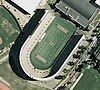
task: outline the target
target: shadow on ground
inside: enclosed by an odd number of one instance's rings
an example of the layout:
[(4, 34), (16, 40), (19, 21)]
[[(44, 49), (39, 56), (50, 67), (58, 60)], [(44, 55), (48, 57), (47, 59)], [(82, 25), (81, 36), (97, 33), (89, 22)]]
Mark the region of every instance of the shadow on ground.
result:
[(23, 30), (20, 34), (16, 40), (14, 45), (12, 47), (9, 54), (9, 62), (12, 69), (15, 74), (21, 78), (25, 79), (26, 80), (34, 80), (32, 79), (26, 75), (22, 68), (21, 67), (19, 59), (19, 56), (20, 50), (22, 46), (30, 34), (31, 35), (35, 30), (35, 29), (39, 24), (40, 19), (41, 19), (45, 12), (44, 8), (43, 10), (36, 10), (35, 16), (34, 14), (33, 16), (30, 20), (25, 26)]

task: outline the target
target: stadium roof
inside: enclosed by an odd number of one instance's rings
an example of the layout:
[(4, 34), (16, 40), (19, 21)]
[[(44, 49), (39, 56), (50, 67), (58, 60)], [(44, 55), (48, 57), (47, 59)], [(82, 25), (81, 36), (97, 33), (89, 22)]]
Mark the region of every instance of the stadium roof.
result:
[(100, 6), (100, 0), (97, 0), (94, 2)]
[(42, 0), (10, 0), (19, 6), (27, 12), (31, 14), (32, 12), (36, 10), (37, 7)]

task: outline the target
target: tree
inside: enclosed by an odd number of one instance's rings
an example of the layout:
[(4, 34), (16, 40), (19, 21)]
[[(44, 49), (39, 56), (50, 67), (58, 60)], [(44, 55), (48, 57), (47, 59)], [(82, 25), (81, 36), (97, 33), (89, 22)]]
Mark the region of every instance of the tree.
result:
[(68, 62), (68, 65), (72, 66), (76, 63), (74, 62), (70, 62), (72, 61)]
[(63, 69), (63, 72), (66, 73), (67, 73), (68, 70), (67, 69)]
[(84, 46), (80, 46), (77, 48), (81, 49), (86, 50), (86, 47)]
[(75, 69), (77, 72), (81, 72), (83, 67), (85, 66), (82, 64), (78, 65), (79, 66)]
[(89, 43), (90, 43), (94, 40), (91, 38), (87, 40)]
[(77, 54), (81, 54), (84, 53), (84, 50), (81, 50), (77, 51)]
[(64, 85), (57, 88), (59, 89), (56, 90), (65, 90), (65, 87), (67, 86)]
[(68, 85), (72, 83), (71, 81), (68, 81), (67, 84)]
[(77, 54), (73, 54), (73, 58), (76, 59), (80, 59), (80, 55)]
[(95, 33), (99, 32), (99, 31), (95, 29), (94, 31), (93, 29), (93, 33)]
[(55, 79), (62, 79), (62, 80), (66, 78), (66, 76), (64, 75), (58, 75), (60, 76), (56, 76)]
[(96, 34), (91, 34), (91, 38), (92, 37), (96, 36)]

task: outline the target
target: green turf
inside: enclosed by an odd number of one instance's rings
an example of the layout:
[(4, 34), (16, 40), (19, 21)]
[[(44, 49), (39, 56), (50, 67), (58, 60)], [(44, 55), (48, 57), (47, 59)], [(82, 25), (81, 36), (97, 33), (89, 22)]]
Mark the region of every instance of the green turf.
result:
[(99, 72), (93, 69), (88, 69), (90, 70), (87, 70), (82, 78), (79, 82), (74, 89), (75, 90), (100, 90), (100, 73), (97, 73)]
[(16, 22), (12, 16), (6, 9), (1, 6), (0, 9), (0, 37), (1, 37), (3, 42), (0, 46), (0, 50), (1, 50), (5, 47), (6, 47), (12, 42), (16, 39), (20, 31), (18, 26)]
[[(50, 67), (51, 67), (51, 66), (61, 51), (65, 45), (72, 35), (76, 29), (72, 24), (59, 17), (56, 17), (54, 21), (52, 23), (48, 28), (46, 31), (46, 35), (45, 36), (42, 40), (41, 42), (38, 42), (34, 49), (32, 51), (30, 56), (31, 62), (34, 66), (35, 67), (42, 70), (46, 69)], [(64, 31), (62, 31), (62, 30), (58, 28), (58, 24), (59, 26), (60, 24), (61, 28), (62, 26)]]

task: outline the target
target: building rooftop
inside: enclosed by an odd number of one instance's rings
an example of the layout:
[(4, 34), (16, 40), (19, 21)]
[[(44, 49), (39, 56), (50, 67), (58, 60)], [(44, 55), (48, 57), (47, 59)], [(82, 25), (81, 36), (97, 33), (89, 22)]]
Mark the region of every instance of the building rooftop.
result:
[(42, 0), (25, 0), (27, 1), (23, 0), (10, 0), (19, 6), (27, 12), (31, 14), (32, 13), (35, 11)]
[(95, 3), (100, 6), (100, 0), (96, 0)]
[(95, 12), (96, 8), (97, 7), (95, 7), (90, 3), (86, 1), (88, 0), (62, 0), (62, 1), (72, 8), (83, 16), (88, 19), (90, 19), (94, 12)]
[(90, 24), (88, 23), (92, 23), (91, 22), (95, 17), (98, 13), (99, 11), (100, 10), (96, 10), (98, 9), (86, 0), (73, 0), (75, 1), (71, 0), (60, 0), (60, 2), (56, 4), (56, 7), (61, 11), (68, 16), (70, 16), (70, 18), (78, 23), (85, 28)]

